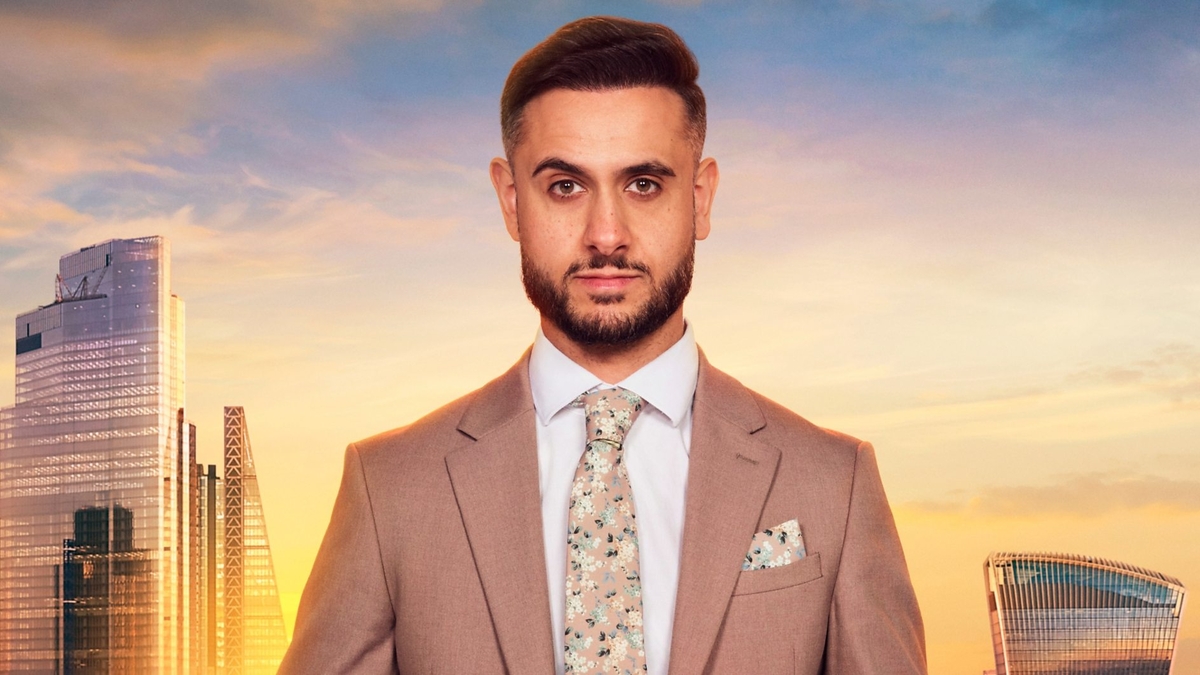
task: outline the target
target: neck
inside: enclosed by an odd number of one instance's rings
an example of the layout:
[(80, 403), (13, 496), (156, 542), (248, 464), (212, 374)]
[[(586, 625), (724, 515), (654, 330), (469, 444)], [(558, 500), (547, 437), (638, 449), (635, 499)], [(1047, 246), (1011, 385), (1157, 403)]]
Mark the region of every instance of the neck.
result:
[(615, 384), (625, 379), (642, 367), (652, 361), (672, 346), (683, 336), (685, 329), (681, 307), (659, 329), (635, 343), (621, 346), (603, 345), (582, 345), (571, 340), (550, 321), (542, 316), (541, 327), (547, 339), (566, 356), (606, 383)]

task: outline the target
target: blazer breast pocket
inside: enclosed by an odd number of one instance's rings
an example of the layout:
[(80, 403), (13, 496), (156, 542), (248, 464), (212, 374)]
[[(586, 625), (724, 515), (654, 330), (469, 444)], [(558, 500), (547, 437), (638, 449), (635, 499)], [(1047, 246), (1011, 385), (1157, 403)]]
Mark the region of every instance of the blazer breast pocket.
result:
[(740, 572), (733, 595), (750, 595), (784, 589), (813, 581), (823, 577), (819, 553), (811, 553), (789, 564), (777, 567), (744, 571)]

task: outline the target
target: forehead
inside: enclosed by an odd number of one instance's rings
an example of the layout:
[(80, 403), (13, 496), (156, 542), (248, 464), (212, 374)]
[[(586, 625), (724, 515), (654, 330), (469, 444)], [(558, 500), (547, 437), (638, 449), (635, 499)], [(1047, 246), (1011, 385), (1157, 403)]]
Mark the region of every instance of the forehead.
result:
[(676, 92), (664, 87), (632, 87), (597, 91), (555, 89), (540, 95), (529, 102), (522, 114), (520, 140), (515, 150), (516, 158), (532, 160), (535, 164), (548, 157), (557, 157), (583, 165), (628, 161), (635, 164), (653, 158), (663, 162), (690, 157), (691, 147), (684, 101)]

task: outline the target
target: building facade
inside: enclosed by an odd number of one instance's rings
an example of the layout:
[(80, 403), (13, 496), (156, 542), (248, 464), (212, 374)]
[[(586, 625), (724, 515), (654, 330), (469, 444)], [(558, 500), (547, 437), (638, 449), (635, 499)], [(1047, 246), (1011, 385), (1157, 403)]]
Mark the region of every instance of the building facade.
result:
[(170, 292), (170, 246), (160, 237), (108, 241), (61, 257), (54, 302), (16, 317), (16, 402), (0, 414), (0, 668), (4, 672), (184, 672), (190, 644), (188, 502), (191, 493), (188, 427), (180, 422), (184, 403), (184, 304)]
[(75, 673), (203, 673), (237, 675), (275, 672), (287, 643), (243, 408), (225, 408), (224, 479), (198, 461), (196, 428), (186, 420), (183, 303), (170, 292), (170, 250), (165, 238), (148, 237), (104, 242), (61, 257), (53, 302), (16, 317), (16, 392), (14, 405), (0, 410), (0, 672)]
[(226, 406), (224, 410), (225, 445), (223, 582), (224, 596), (223, 661), (228, 671), (253, 675), (271, 675), (277, 671), (288, 644), (275, 577), (264, 512), (255, 469), (245, 411), (241, 406)]
[(224, 559), (225, 543), (223, 482), (218, 474), (216, 465), (199, 466), (201, 470), (200, 485), (200, 514), (201, 560), (198, 566), (199, 574), (197, 589), (203, 599), (197, 616), (200, 631), (199, 642), (203, 645), (196, 672), (208, 675), (215, 675), (226, 672), (224, 630), (225, 623), (224, 600)]
[(1048, 553), (992, 553), (983, 563), (992, 631), (997, 675), (1055, 674), (1062, 675), (1170, 675), (1175, 645), (1186, 592), (1179, 580), (1157, 572), (1110, 560), (1077, 555)]

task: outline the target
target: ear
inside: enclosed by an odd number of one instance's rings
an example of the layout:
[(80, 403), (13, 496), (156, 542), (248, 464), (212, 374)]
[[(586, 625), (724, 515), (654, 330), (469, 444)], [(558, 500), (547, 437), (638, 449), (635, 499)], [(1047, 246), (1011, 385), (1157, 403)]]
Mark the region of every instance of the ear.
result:
[(710, 216), (715, 193), (719, 182), (719, 170), (715, 159), (710, 157), (702, 160), (698, 166), (695, 176), (694, 193), (694, 208), (695, 238), (702, 241), (709, 235), (711, 227)]
[(516, 203), (517, 199), (515, 183), (511, 166), (507, 160), (497, 157), (492, 160), (489, 167), (491, 180), (497, 195), (507, 231), (514, 241), (519, 241), (519, 234)]

